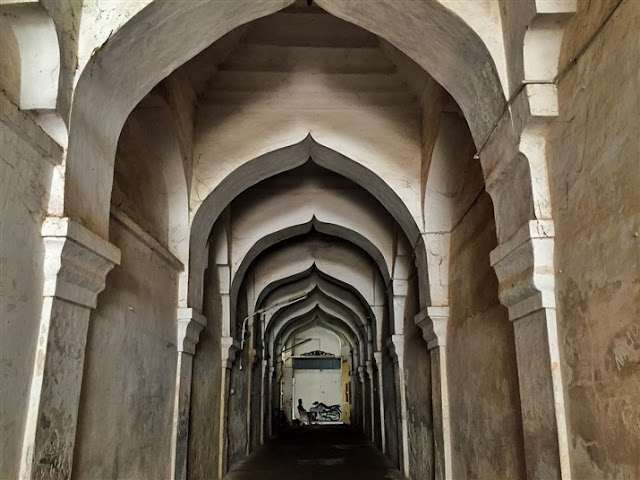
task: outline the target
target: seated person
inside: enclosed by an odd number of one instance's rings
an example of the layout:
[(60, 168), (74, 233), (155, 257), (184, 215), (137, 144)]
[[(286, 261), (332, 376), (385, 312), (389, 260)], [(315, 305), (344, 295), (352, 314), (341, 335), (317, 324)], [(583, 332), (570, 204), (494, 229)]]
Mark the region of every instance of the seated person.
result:
[(306, 410), (303, 405), (302, 400), (303, 399), (299, 399), (298, 401), (298, 405), (297, 407), (300, 418), (300, 420), (304, 422), (306, 421), (308, 423), (309, 420), (307, 411)]

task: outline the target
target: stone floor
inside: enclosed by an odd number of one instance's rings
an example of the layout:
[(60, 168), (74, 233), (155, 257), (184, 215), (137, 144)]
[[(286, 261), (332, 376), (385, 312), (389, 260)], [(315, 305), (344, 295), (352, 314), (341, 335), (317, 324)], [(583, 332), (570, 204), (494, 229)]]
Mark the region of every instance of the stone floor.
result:
[(309, 480), (322, 479), (339, 480), (346, 479), (380, 480), (385, 479), (400, 480), (404, 478), (376, 448), (347, 426), (303, 426), (278, 439), (273, 441), (258, 449), (226, 476), (224, 480)]

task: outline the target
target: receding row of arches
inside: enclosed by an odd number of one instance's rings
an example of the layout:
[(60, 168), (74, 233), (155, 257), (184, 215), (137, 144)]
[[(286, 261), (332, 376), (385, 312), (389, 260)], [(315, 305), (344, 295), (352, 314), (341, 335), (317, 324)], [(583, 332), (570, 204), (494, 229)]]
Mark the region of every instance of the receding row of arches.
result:
[[(94, 238), (104, 273), (119, 263), (87, 305), (73, 298), (89, 321), (83, 363), (74, 362), (73, 400), (62, 402), (74, 427), (35, 428), (42, 413), (35, 407), (22, 448), (21, 471), (25, 478), (45, 467), (38, 459), (55, 442), (64, 469), (79, 478), (160, 477), (220, 478), (277, 431), (276, 410), (295, 420), (293, 358), (309, 352), (296, 344), (329, 333), (338, 340), (333, 355), (341, 359), (340, 402), (350, 421), (409, 478), (545, 478), (565, 478), (568, 467), (564, 403), (554, 335), (553, 236), (541, 119), (530, 124), (527, 117), (541, 96), (529, 95), (516, 105), (530, 112), (513, 118), (511, 106), (522, 91), (508, 82), (495, 45), (487, 48), (482, 40), (496, 36), (440, 2), (377, 2), (366, 7), (320, 0), (307, 9), (301, 2), (275, 1), (237, 6), (232, 2), (153, 2), (119, 29), (95, 56), (78, 80), (71, 113), (63, 189), (53, 196), (50, 214), (78, 225), (74, 245)], [(534, 326), (519, 336), (511, 322), (534, 315)], [(542, 407), (526, 393), (541, 385), (545, 396)], [(46, 239), (61, 236), (57, 224), (42, 232)], [(544, 444), (540, 449), (525, 449), (526, 441)], [(171, 458), (170, 465), (156, 461), (159, 456)], [(548, 15), (566, 15), (569, 6)], [(123, 57), (130, 68), (118, 69)], [(539, 340), (532, 348), (527, 334)]]

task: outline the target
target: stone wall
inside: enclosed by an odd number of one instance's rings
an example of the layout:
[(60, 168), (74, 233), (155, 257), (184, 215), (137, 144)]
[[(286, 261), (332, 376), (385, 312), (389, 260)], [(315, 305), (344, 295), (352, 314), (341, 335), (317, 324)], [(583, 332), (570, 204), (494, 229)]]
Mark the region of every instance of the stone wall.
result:
[(0, 280), (0, 323), (1, 327), (0, 344), (0, 449), (0, 478), (17, 478), (27, 404), (24, 400), (28, 397), (42, 305), (44, 247), (40, 233), (42, 222), (46, 214), (55, 159), (60, 155), (59, 147), (26, 115), (19, 111), (0, 93), (1, 128), (0, 147), (2, 161), (0, 165)]
[(570, 57), (595, 33), (594, 40), (559, 83), (560, 116), (550, 136), (548, 152), (556, 235), (556, 278), (560, 343), (564, 356), (563, 372), (566, 391), (573, 477), (582, 480), (628, 479), (640, 477), (640, 414), (638, 406), (640, 395), (640, 236), (640, 144), (638, 140), (640, 101), (640, 65), (638, 32), (640, 9), (635, 1), (623, 0), (604, 27), (597, 32), (617, 2), (579, 2), (579, 15), (569, 29), (564, 42), (564, 56)]
[(170, 469), (170, 449), (176, 366), (176, 335), (177, 273), (175, 268), (120, 222), (112, 220), (110, 227), (110, 241), (122, 251), (121, 265), (113, 270), (107, 278), (107, 286), (98, 299), (98, 308), (92, 312), (89, 328), (74, 460), (74, 477), (79, 478), (168, 478)]
[(453, 470), (453, 478), (525, 478), (523, 441), (513, 327), (507, 316), (507, 310), (500, 305), (498, 298), (498, 283), (494, 272), (489, 265), (489, 253), (496, 245), (495, 227), (492, 204), (488, 195), (484, 192), (473, 204), (452, 234), (452, 246), (450, 270), (450, 317), (447, 336), (447, 366), (450, 404)]

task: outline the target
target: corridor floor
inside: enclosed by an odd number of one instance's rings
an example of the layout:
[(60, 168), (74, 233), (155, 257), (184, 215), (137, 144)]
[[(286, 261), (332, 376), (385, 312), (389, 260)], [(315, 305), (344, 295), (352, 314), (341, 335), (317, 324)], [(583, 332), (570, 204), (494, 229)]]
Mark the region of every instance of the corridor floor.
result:
[(299, 427), (280, 439), (274, 440), (252, 453), (244, 462), (237, 466), (226, 476), (224, 480), (313, 480), (318, 479), (341, 480), (380, 480), (385, 479), (400, 480), (404, 478), (377, 449), (357, 433), (345, 426)]

